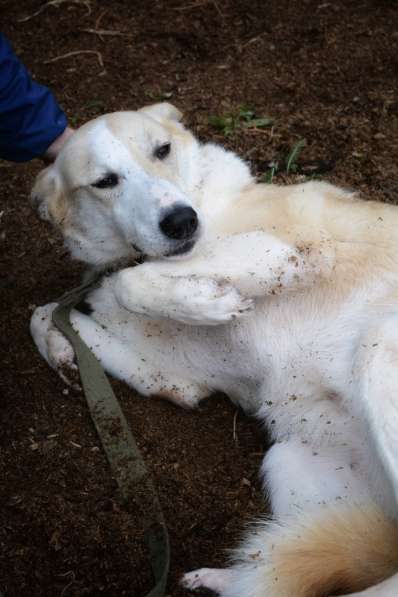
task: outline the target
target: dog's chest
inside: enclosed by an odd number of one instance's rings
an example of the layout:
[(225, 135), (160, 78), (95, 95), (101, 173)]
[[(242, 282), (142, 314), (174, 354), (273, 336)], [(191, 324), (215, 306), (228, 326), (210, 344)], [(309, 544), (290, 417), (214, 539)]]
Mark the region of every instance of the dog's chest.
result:
[(217, 342), (212, 341), (212, 346), (225, 347), (217, 353), (220, 357), (218, 364), (221, 372), (228, 373), (234, 381), (239, 380), (249, 388), (251, 397), (257, 407), (271, 401), (283, 405), (285, 411), (295, 411), (302, 400), (320, 399), (324, 395), (333, 397), (344, 394), (350, 381), (353, 355), (367, 319), (366, 315), (349, 302), (331, 310), (327, 300), (309, 296), (308, 294), (295, 297), (277, 297), (272, 300), (267, 299), (260, 304), (253, 315), (231, 326), (229, 331), (221, 331)]

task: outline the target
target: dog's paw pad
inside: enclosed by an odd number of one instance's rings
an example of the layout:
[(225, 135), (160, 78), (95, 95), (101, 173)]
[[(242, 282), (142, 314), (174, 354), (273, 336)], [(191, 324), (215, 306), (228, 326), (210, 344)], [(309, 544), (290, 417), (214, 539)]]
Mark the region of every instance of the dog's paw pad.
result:
[(254, 300), (242, 297), (238, 291), (233, 287), (229, 285), (219, 285), (222, 289), (222, 293), (219, 298), (222, 305), (226, 307), (226, 312), (230, 311), (231, 314), (237, 316), (252, 311), (254, 308)]
[(77, 393), (82, 393), (82, 388), (80, 384), (80, 377), (78, 368), (76, 364), (72, 363), (73, 364), (67, 366), (63, 365), (56, 368), (58, 374), (65, 384), (70, 387), (70, 389)]

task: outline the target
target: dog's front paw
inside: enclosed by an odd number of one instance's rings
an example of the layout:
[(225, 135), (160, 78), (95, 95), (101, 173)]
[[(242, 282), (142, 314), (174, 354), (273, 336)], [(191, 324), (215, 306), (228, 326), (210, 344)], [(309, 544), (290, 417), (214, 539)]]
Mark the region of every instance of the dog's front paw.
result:
[(78, 388), (77, 382), (78, 376), (78, 369), (76, 364), (74, 351), (70, 343), (52, 323), (52, 314), (58, 303), (50, 303), (44, 306), (36, 308), (32, 316), (30, 326), (31, 334), (40, 353), (52, 368), (56, 370), (63, 381), (68, 385)]
[(200, 325), (217, 325), (227, 323), (252, 311), (254, 307), (254, 302), (241, 296), (239, 292), (231, 285), (206, 278), (189, 277), (176, 279), (174, 294), (172, 318), (187, 324)]
[(49, 330), (47, 337), (48, 357), (49, 363), (57, 372), (63, 381), (67, 384), (78, 390), (80, 389), (78, 368), (75, 362), (75, 354), (72, 346), (59, 330), (54, 327)]
[(171, 319), (190, 325), (214, 325), (225, 324), (236, 318), (241, 317), (253, 310), (255, 304), (251, 300), (243, 298), (234, 287), (224, 282), (218, 282), (210, 278), (191, 276), (173, 276), (163, 274), (149, 264), (145, 264), (134, 268), (129, 268), (120, 272), (117, 277), (114, 290), (117, 301), (124, 308), (132, 312), (144, 314), (151, 317)]

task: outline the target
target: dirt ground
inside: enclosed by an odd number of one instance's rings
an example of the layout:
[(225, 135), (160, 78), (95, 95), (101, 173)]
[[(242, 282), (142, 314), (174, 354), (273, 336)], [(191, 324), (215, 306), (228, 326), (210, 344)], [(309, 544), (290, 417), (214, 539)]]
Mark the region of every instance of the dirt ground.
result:
[[(298, 3), (287, 0), (134, 0), (66, 0), (45, 6), (43, 0), (0, 0), (1, 27), (37, 80), (51, 86), (74, 127), (103, 112), (137, 107), (166, 98), (184, 111), (186, 121), (202, 139), (214, 139), (234, 149), (251, 162), (256, 173), (278, 182), (286, 182), (286, 159), (303, 138), (307, 143), (291, 169), (291, 180), (316, 175), (359, 190), (367, 197), (398, 203), (398, 4), (393, 0), (302, 0)], [(114, 483), (81, 394), (71, 394), (37, 354), (29, 336), (28, 323), (33, 307), (47, 302), (78, 283), (83, 268), (70, 261), (58, 237), (34, 216), (28, 200), (29, 190), (41, 164), (37, 161), (27, 165), (0, 164), (0, 286), (1, 298), (0, 341), (2, 356), (0, 379), (0, 589), (8, 597), (143, 596), (151, 585), (147, 555), (142, 545), (140, 520), (117, 504)], [(225, 563), (225, 549), (234, 545), (246, 523), (266, 510), (257, 477), (267, 440), (257, 424), (236, 410), (222, 395), (208, 400), (197, 412), (187, 412), (161, 400), (143, 399), (122, 384), (113, 383), (125, 413), (154, 476), (169, 527), (172, 553), (169, 596), (183, 597), (177, 581), (182, 572), (200, 566)], [(244, 127), (248, 106), (260, 117), (272, 117), (273, 127)], [(68, 53), (83, 50), (97, 53), (81, 53), (53, 61)], [(208, 123), (210, 117), (219, 116), (218, 129)], [(225, 136), (225, 124), (234, 130)]]

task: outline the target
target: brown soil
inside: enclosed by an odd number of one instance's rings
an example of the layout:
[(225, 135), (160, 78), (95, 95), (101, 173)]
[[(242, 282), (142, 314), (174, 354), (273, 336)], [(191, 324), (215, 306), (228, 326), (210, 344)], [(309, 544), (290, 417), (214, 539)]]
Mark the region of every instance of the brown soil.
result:
[[(316, 172), (329, 179), (362, 191), (365, 197), (398, 202), (397, 137), (398, 7), (394, 0), (304, 0), (295, 3), (288, 0), (157, 0), (150, 2), (129, 0), (72, 2), (47, 7), (37, 16), (21, 22), (45, 3), (41, 0), (0, 1), (2, 28), (37, 79), (51, 86), (75, 126), (102, 112), (138, 107), (167, 96), (186, 113), (186, 121), (203, 139), (216, 139), (243, 154), (261, 175), (276, 160), (281, 166), (275, 180), (286, 181), (282, 164), (299, 138), (308, 141), (299, 161), (300, 172)], [(39, 357), (29, 336), (28, 323), (33, 306), (47, 302), (78, 283), (82, 267), (71, 263), (58, 238), (35, 218), (27, 198), (40, 162), (17, 166), (0, 163), (1, 221), (0, 286), (2, 297), (0, 344), (2, 351), (0, 425), (0, 589), (9, 597), (143, 596), (151, 585), (147, 556), (140, 540), (141, 522), (117, 503), (114, 483), (81, 395), (72, 395)], [(245, 523), (265, 510), (257, 475), (266, 441), (255, 422), (238, 413), (234, 437), (235, 408), (223, 396), (208, 400), (197, 412), (186, 412), (162, 400), (144, 400), (120, 383), (113, 383), (119, 399), (155, 479), (170, 531), (172, 554), (169, 594), (176, 597), (184, 595), (177, 582), (181, 572), (203, 565), (221, 565), (225, 560), (224, 549), (234, 545)], [(242, 105), (253, 106), (258, 116), (272, 115), (274, 128), (239, 129), (227, 137), (209, 126), (208, 115), (236, 114)], [(101, 53), (103, 67), (95, 54), (80, 54), (49, 64), (44, 61), (75, 50), (94, 50)], [(124, 35), (101, 36), (85, 31), (94, 28), (118, 31)]]

